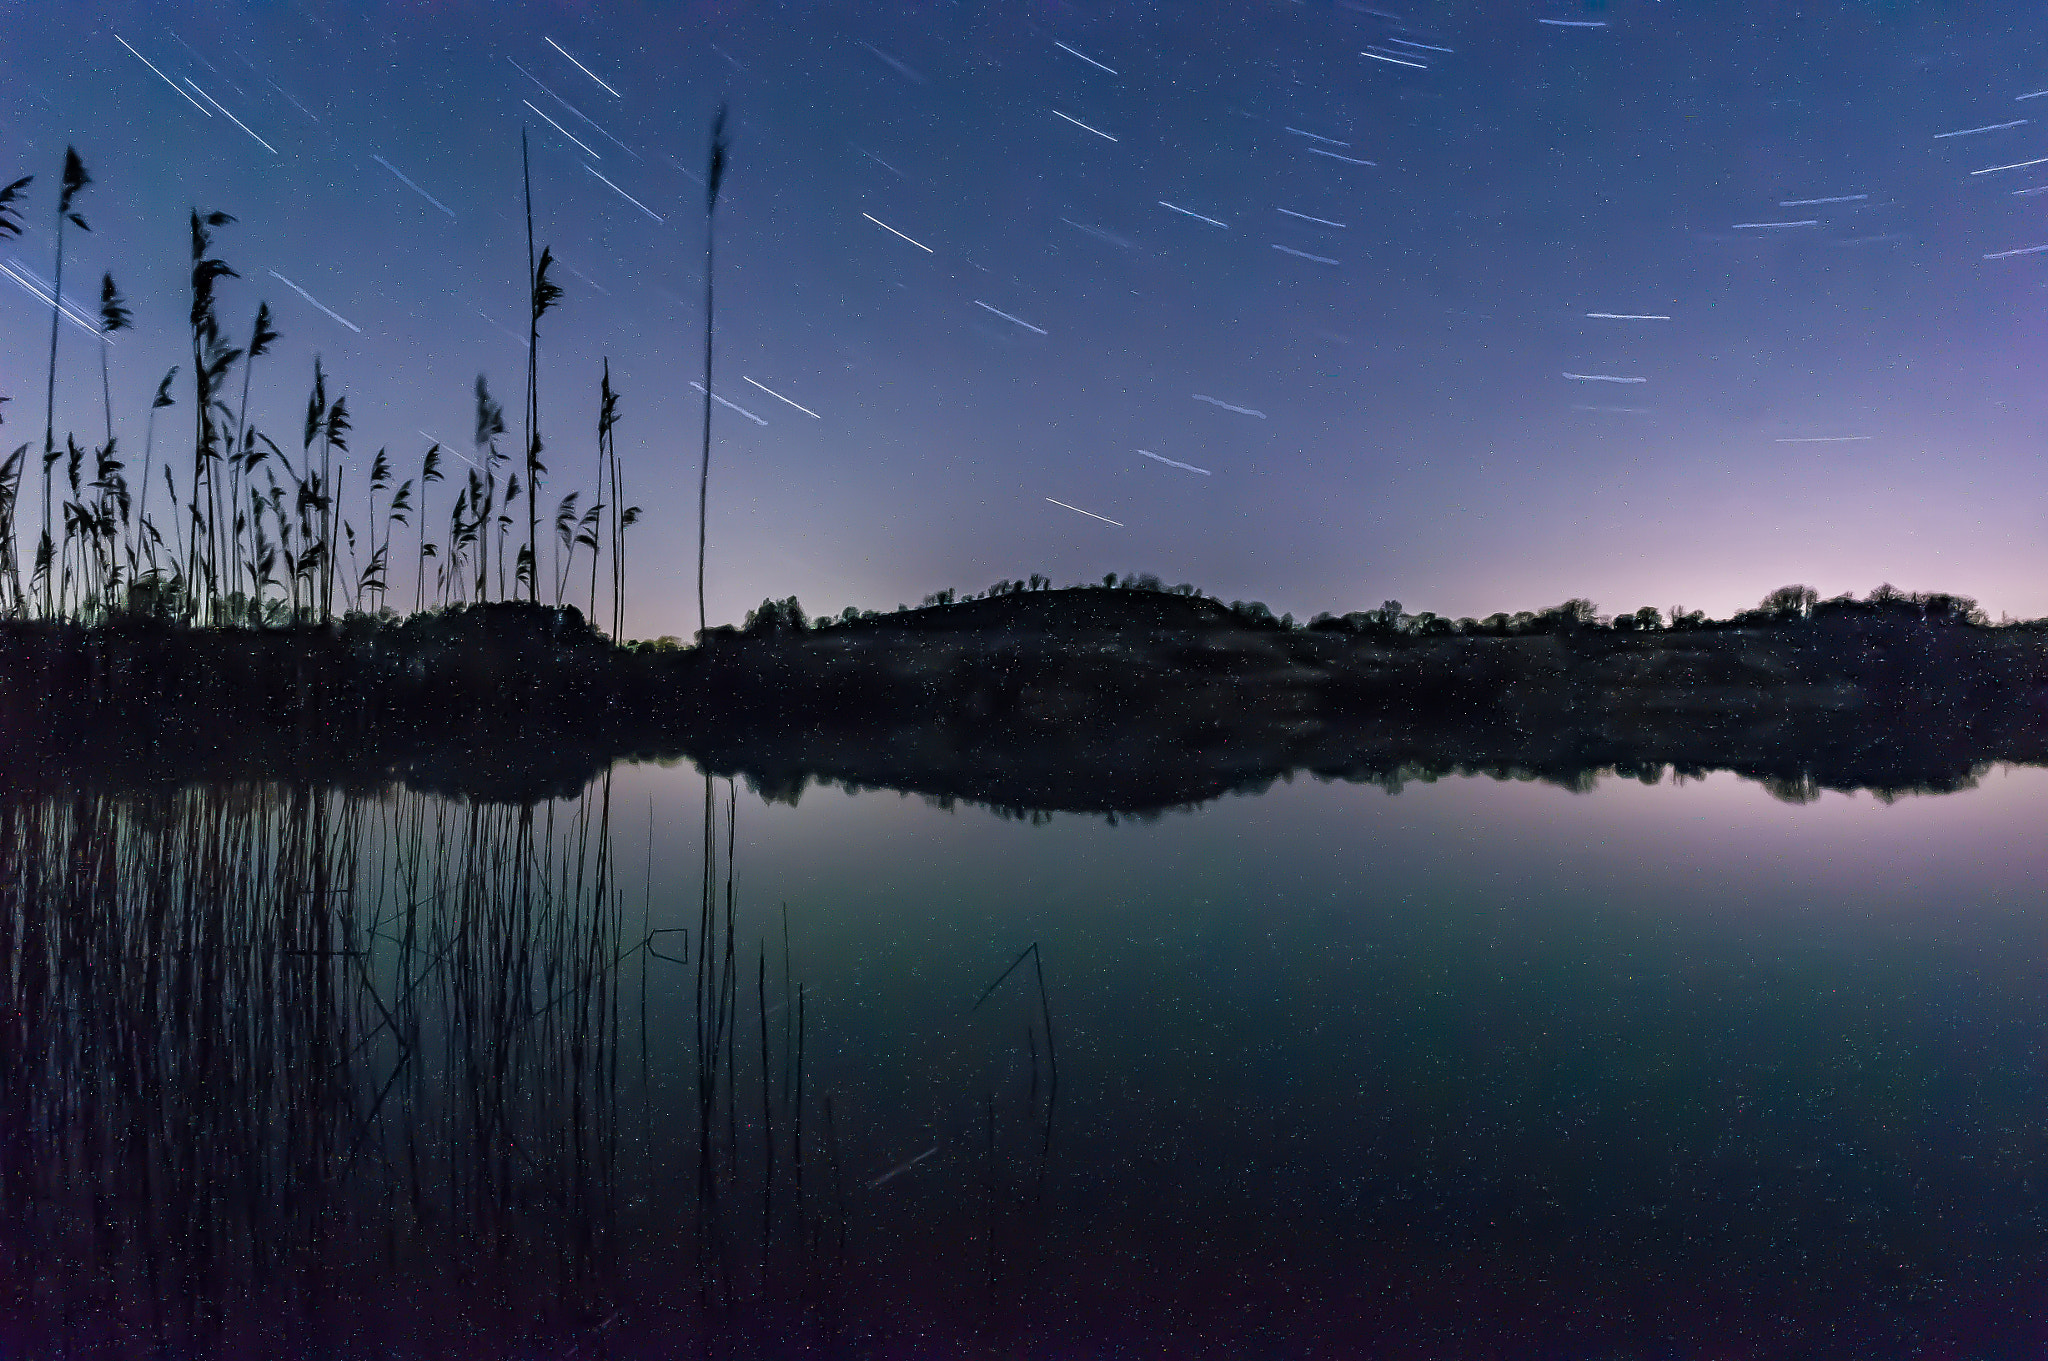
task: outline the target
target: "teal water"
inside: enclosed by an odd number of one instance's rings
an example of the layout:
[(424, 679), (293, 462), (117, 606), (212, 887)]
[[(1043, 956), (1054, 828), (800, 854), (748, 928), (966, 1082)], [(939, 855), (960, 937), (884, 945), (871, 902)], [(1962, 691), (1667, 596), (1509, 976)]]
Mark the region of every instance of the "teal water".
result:
[[(520, 813), (406, 795), (334, 804), (304, 823), (323, 849), (250, 878), (195, 878), (181, 957), (215, 958), (216, 989), (180, 1003), (173, 970), (147, 975), (148, 854), (94, 879), (105, 905), (80, 913), (89, 856), (26, 851), (35, 810), (9, 805), (14, 866), (43, 865), (12, 902), (5, 1251), (17, 1288), (0, 1337), (22, 1353), (436, 1355), (488, 1344), (510, 1354), (670, 1355), (679, 1336), (726, 1355), (2024, 1356), (2048, 1339), (2041, 1158), (2048, 1149), (2048, 916), (2038, 822), (2048, 771), (1992, 770), (1974, 790), (1884, 802), (1862, 793), (1791, 805), (1736, 777), (1558, 786), (1459, 778), (1384, 789), (1303, 779), (1156, 819), (1014, 818), (887, 793), (811, 788), (793, 807), (714, 781), (713, 953), (703, 956), (705, 779), (690, 767), (625, 766), (583, 798)], [(186, 827), (178, 862), (258, 863), (255, 844), (298, 845), (279, 791), (242, 792), (266, 830), (131, 802), (106, 814), (130, 839)], [(329, 855), (349, 889), (285, 940), (301, 896), (292, 866)], [(237, 973), (254, 967), (291, 985), (292, 1005), (268, 1010)], [(24, 930), (49, 883), (70, 886), (46, 936)], [(129, 921), (120, 951), (82, 943), (81, 921)], [(138, 1033), (166, 1055), (131, 1083)], [(556, 889), (506, 876), (527, 855)], [(725, 1039), (704, 1076), (703, 1015)], [(84, 804), (38, 814), (84, 826)]]
[[(1046, 1289), (1090, 1331), (1133, 1316), (1186, 1340), (1248, 1329), (1298, 1343), (1404, 1339), (1426, 1353), (1542, 1344), (1580, 1355), (1671, 1344), (1684, 1353), (1809, 1355), (1845, 1338), (2000, 1348), (2043, 1336), (2041, 1182), (2047, 845), (2037, 832), (2048, 772), (1997, 769), (1974, 791), (1883, 802), (1864, 792), (1792, 806), (1731, 775), (1651, 786), (1610, 777), (1589, 792), (1483, 779), (1412, 783), (1400, 792), (1303, 780), (1145, 823), (1059, 816), (1036, 826), (889, 794), (813, 789), (796, 805), (739, 810), (740, 936), (776, 931), (786, 901), (833, 1077), (859, 1114), (866, 1173), (939, 1143), (941, 1153), (888, 1186), (906, 1223), (935, 1217), (979, 1175), (968, 1136), (981, 1090), (1016, 1080), (1023, 1042), (965, 1009), (1022, 946), (1040, 944), (1061, 1051)], [(658, 822), (684, 823), (702, 791), (693, 776), (623, 774), (620, 801), (652, 800)], [(1036, 1002), (1012, 979), (1008, 1027), (1021, 1032)]]

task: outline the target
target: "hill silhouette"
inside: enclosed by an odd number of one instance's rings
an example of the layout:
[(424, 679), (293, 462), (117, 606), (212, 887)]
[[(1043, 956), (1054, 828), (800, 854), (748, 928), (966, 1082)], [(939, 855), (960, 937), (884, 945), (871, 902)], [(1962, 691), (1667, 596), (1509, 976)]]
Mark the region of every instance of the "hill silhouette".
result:
[(743, 629), (709, 630), (702, 646), (610, 643), (573, 609), (500, 604), (286, 629), (190, 629), (130, 618), (99, 626), (0, 621), (0, 782), (15, 787), (79, 788), (281, 777), (367, 786), (396, 780), (470, 797), (518, 801), (571, 791), (618, 757), (689, 757), (785, 798), (814, 781), (894, 788), (1010, 809), (1132, 813), (1188, 805), (1304, 770), (1380, 783), (1453, 770), (1523, 773), (1577, 787), (1595, 773), (1735, 769), (1791, 794), (1822, 788), (1940, 790), (1966, 787), (1988, 761), (2048, 763), (2048, 628), (1988, 625), (1969, 611), (1893, 592), (1830, 609), (1821, 601), (1681, 628), (1615, 628), (1575, 602), (1500, 633), (1438, 626), (1394, 608), (1298, 628), (1258, 607), (1157, 590), (1023, 590), (799, 627), (802, 612), (766, 601)]

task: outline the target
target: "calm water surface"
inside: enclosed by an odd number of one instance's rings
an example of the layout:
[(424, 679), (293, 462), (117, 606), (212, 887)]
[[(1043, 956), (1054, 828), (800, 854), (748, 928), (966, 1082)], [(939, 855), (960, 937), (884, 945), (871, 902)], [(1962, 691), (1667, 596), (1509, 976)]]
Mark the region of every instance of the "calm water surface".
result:
[[(811, 789), (792, 807), (715, 784), (711, 955), (704, 955), (704, 779), (691, 768), (623, 767), (584, 800), (521, 813), (400, 795), (372, 802), (219, 790), (160, 802), (10, 806), (17, 893), (6, 1146), (6, 1338), (23, 1354), (719, 1355), (2039, 1356), (2048, 1334), (2048, 1235), (2044, 1235), (2045, 771), (1993, 770), (1977, 790), (1884, 803), (1864, 793), (1791, 806), (1727, 774), (1679, 784), (1606, 779), (1589, 792), (1473, 778), (1383, 789), (1306, 780), (1153, 820), (1014, 820), (887, 793)], [(327, 897), (326, 928), (303, 910), (302, 881)], [(188, 986), (172, 964), (208, 961)]]

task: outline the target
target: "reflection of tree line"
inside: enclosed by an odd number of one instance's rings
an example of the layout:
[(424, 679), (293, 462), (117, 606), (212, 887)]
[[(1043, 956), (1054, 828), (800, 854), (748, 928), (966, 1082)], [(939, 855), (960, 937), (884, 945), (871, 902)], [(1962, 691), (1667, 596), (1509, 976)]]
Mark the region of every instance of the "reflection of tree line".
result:
[[(0, 797), (0, 1280), (0, 1351), (205, 1354), (278, 1333), (318, 1337), (340, 1327), (372, 1351), (377, 1320), (399, 1317), (410, 1346), (457, 1324), (463, 1335), (587, 1344), (672, 1325), (736, 1337), (800, 1331), (825, 1340), (858, 1326), (847, 1305), (864, 1189), (840, 1145), (846, 1106), (818, 1088), (804, 1054), (815, 1001), (793, 980), (786, 923), (777, 1003), (765, 940), (748, 970), (735, 937), (734, 792), (721, 830), (707, 799), (704, 895), (696, 928), (653, 929), (651, 892), (636, 914), (616, 871), (609, 780), (580, 799), (536, 805), (463, 805), (409, 792), (371, 798), (253, 783), (144, 796)], [(689, 1044), (694, 1130), (634, 1129), (634, 1083), (652, 1103), (651, 1068)], [(684, 983), (694, 984), (697, 1033), (649, 1031), (650, 990)]]

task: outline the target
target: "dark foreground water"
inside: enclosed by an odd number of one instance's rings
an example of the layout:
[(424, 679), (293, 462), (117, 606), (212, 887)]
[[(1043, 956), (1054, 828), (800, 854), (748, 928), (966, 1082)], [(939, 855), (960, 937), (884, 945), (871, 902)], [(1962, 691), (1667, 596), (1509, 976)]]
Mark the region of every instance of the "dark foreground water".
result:
[(1683, 783), (1606, 779), (1588, 792), (1478, 778), (1383, 788), (1300, 780), (1161, 819), (1007, 818), (896, 795), (813, 789), (792, 807), (716, 783), (707, 876), (704, 779), (690, 768), (622, 767), (580, 799), (521, 809), (398, 792), (373, 800), (263, 786), (0, 802), (0, 1351), (9, 1356), (1196, 1356), (1570, 1357), (2039, 1356), (2048, 1344), (2048, 1047), (2047, 771), (1995, 770), (1975, 790), (1895, 801), (1837, 794), (1794, 805), (1725, 774)]

